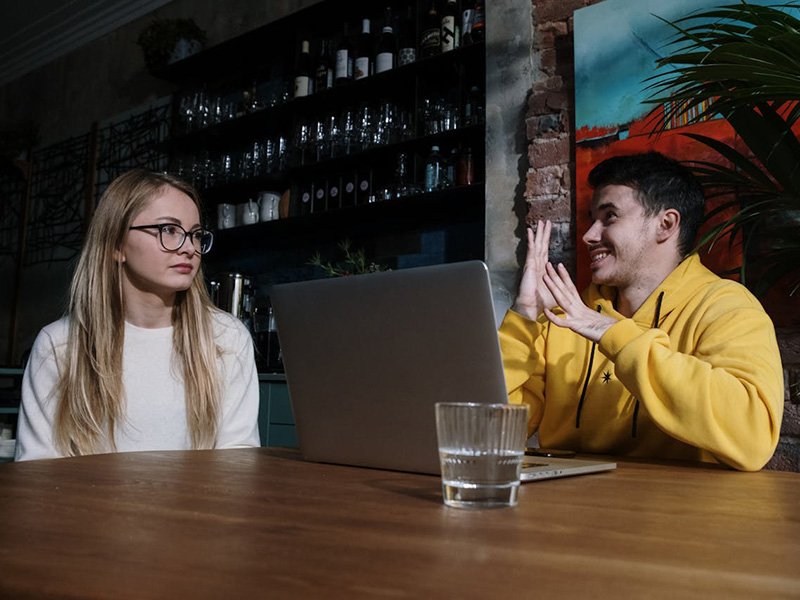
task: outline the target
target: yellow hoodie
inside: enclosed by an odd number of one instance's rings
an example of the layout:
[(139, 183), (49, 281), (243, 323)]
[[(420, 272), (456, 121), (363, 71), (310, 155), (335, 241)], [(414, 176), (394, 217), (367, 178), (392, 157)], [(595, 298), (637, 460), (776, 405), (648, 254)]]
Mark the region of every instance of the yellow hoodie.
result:
[(618, 319), (596, 345), (568, 329), (553, 326), (544, 316), (533, 322), (509, 310), (499, 330), (509, 401), (530, 405), (529, 435), (538, 429), (541, 446), (588, 452), (629, 456), (721, 462), (741, 470), (759, 470), (771, 457), (779, 439), (784, 393), (782, 366), (772, 323), (757, 300), (741, 284), (720, 278), (703, 266), (696, 254), (689, 256), (666, 278), (630, 319), (614, 310), (615, 288), (592, 285), (582, 294), (585, 304)]

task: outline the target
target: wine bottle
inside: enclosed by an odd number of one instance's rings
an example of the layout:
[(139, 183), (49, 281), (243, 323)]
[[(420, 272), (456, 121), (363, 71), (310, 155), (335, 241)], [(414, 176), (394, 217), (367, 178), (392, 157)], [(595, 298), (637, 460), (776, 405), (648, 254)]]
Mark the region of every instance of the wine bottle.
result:
[(375, 72), (379, 73), (391, 70), (394, 66), (395, 52), (396, 44), (392, 21), (391, 8), (386, 8), (384, 25), (382, 29), (378, 44), (377, 52), (375, 60)]
[(472, 85), (468, 94), (464, 107), (464, 125), (469, 126), (478, 124), (484, 121), (484, 98), (478, 86)]
[(317, 61), (317, 65), (315, 71), (315, 78), (314, 89), (315, 93), (327, 90), (333, 88), (334, 70), (330, 58), (330, 41), (322, 39), (320, 45), (320, 52)]
[(472, 43), (483, 41), (485, 38), (485, 0), (476, 0), (474, 18), (471, 29), (471, 39)]
[(313, 92), (312, 85), (312, 65), (309, 50), (309, 44), (308, 40), (302, 40), (301, 52), (298, 58), (298, 63), (294, 83), (294, 97), (297, 98), (307, 96)]
[(439, 18), (435, 0), (432, 0), (424, 24), (420, 40), (420, 56), (424, 58), (441, 53), (441, 23)]
[(354, 79), (358, 80), (369, 76), (371, 71), (371, 61), (372, 63), (371, 50), (370, 19), (362, 19), (362, 31), (358, 39), (356, 55), (354, 67)]
[(441, 52), (446, 52), (451, 51), (459, 47), (460, 39), (460, 34), (457, 16), (457, 11), (456, 0), (447, 0), (441, 21), (441, 32), (440, 36), (441, 46)]
[(338, 86), (350, 82), (353, 78), (353, 65), (354, 57), (348, 34), (348, 26), (346, 22), (344, 25), (342, 38), (336, 50), (335, 69), (335, 85)]
[(401, 33), (400, 46), (397, 59), (398, 66), (403, 66), (411, 63), (416, 60), (416, 40), (414, 20), (414, 14), (413, 7), (408, 5), (406, 15), (401, 25), (400, 32)]

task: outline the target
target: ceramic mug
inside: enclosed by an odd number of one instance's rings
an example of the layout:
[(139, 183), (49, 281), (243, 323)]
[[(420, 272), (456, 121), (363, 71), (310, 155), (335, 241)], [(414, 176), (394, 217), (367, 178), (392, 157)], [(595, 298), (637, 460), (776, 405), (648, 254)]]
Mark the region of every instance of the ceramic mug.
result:
[(260, 208), (260, 221), (268, 221), (280, 218), (279, 217), (279, 203), (280, 197), (278, 193), (266, 191), (260, 193), (258, 199), (258, 204)]
[(234, 205), (232, 204), (223, 203), (218, 205), (217, 218), (217, 227), (219, 230), (231, 228), (235, 226), (236, 209)]
[(259, 207), (257, 203), (251, 199), (244, 203), (238, 205), (237, 210), (240, 225), (256, 224), (259, 220)]

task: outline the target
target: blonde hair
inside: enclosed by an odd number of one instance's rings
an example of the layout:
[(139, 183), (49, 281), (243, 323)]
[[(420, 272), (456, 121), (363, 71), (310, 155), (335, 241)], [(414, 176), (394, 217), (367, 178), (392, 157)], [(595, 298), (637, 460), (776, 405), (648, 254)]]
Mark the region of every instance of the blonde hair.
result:
[[(125, 417), (125, 393), (122, 374), (122, 355), (126, 309), (122, 288), (122, 264), (117, 258), (134, 219), (166, 185), (189, 195), (202, 215), (199, 196), (192, 186), (169, 175), (134, 169), (115, 179), (104, 193), (89, 226), (70, 289), (68, 340), (57, 388), (58, 403), (55, 420), (55, 444), (63, 454), (72, 456), (116, 451), (115, 428)], [(177, 293), (173, 313), (173, 359), (183, 378), (187, 421), (193, 448), (212, 448), (216, 442), (221, 400), (221, 387), (217, 361), (220, 351), (215, 344), (212, 320), (213, 305), (206, 289), (201, 265), (189, 289)]]

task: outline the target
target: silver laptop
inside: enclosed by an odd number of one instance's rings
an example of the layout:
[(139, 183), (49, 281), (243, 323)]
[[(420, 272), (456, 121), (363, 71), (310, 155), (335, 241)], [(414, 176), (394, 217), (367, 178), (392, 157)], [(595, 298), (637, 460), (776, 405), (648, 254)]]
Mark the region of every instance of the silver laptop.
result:
[[(471, 261), (363, 275), (276, 285), (270, 290), (301, 453), (307, 460), (404, 471), (439, 474), (434, 407), (436, 402), (507, 402), (507, 398), (487, 267), (482, 261)], [(561, 466), (551, 476), (569, 475)]]

